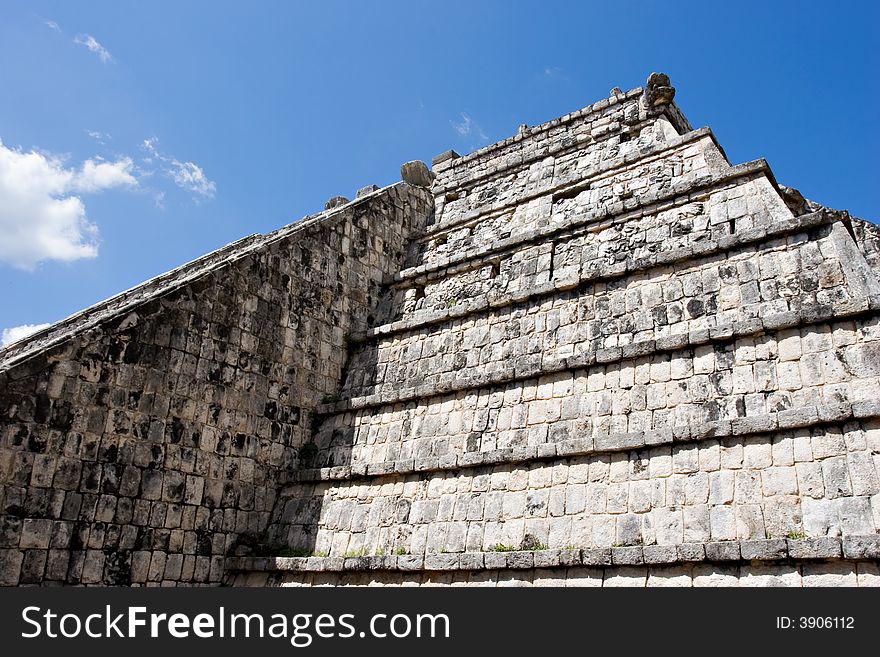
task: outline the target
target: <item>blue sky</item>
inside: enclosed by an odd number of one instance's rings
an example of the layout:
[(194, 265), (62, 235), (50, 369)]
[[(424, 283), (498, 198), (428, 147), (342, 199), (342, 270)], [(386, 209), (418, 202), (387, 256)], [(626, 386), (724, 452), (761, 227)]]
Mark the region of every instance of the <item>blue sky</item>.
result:
[(668, 72), (677, 91), (676, 101), (694, 126), (711, 126), (733, 164), (765, 156), (780, 182), (799, 188), (809, 198), (876, 221), (880, 216), (878, 196), (880, 3), (758, 2), (370, 2), (133, 2), (54, 2), (3, 0), (0, 13), (0, 329), (52, 322), (249, 233), (270, 231), (320, 209), (331, 195), (352, 196), (360, 186), (396, 182), (402, 161), (430, 158), (451, 147), (463, 153), (515, 134), (518, 123), (539, 124), (606, 96), (612, 87), (639, 87), (652, 70)]

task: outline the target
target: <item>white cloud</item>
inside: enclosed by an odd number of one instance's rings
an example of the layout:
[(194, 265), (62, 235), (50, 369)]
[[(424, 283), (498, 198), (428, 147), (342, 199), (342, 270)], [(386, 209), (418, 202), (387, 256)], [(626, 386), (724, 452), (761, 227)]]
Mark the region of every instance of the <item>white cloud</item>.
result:
[(488, 140), (488, 137), (483, 131), (479, 125), (468, 115), (463, 112), (461, 113), (462, 121), (460, 122), (450, 121), (453, 128), (460, 136), (465, 137), (474, 135), (483, 141)]
[(0, 333), (0, 346), (4, 346), (22, 339), (34, 333), (50, 326), (50, 324), (47, 323), (43, 324), (27, 324), (3, 329)]
[(114, 163), (90, 159), (85, 161), (80, 168), (68, 168), (59, 157), (34, 151), (27, 152), (6, 147), (0, 139), (0, 262), (28, 270), (44, 260), (72, 261), (97, 256), (97, 227), (87, 220), (85, 205), (77, 193), (95, 192), (115, 187), (132, 187), (138, 184), (132, 173), (133, 164), (131, 158), (123, 158)]
[(62, 33), (62, 31), (60, 27), (57, 22), (51, 20), (47, 20), (43, 22), (45, 25), (54, 31), (59, 32), (57, 33)]
[(159, 139), (155, 136), (143, 140), (142, 147), (152, 156), (143, 160), (148, 163), (152, 163), (153, 157), (168, 165), (165, 175), (173, 181), (180, 188), (207, 199), (213, 198), (216, 192), (216, 183), (207, 178), (203, 169), (195, 163), (188, 161), (181, 162), (174, 157), (159, 152), (157, 147)]
[(75, 44), (83, 45), (91, 51), (98, 55), (102, 63), (108, 63), (112, 61), (112, 57), (108, 50), (101, 45), (94, 37), (88, 34), (84, 34), (82, 35), (77, 35), (74, 40)]
[(98, 161), (89, 159), (84, 162), (81, 169), (74, 178), (72, 190), (84, 192), (94, 192), (109, 188), (121, 186), (137, 186), (137, 181), (132, 174), (134, 164), (131, 158), (125, 157), (115, 162)]

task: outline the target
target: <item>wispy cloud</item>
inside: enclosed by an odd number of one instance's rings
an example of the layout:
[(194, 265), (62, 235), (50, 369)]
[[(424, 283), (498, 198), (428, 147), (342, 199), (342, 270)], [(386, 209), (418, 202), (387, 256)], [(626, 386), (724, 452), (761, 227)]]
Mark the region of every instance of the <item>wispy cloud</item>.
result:
[(467, 114), (463, 112), (460, 115), (462, 119), (460, 122), (450, 121), (450, 123), (457, 134), (463, 137), (474, 136), (483, 141), (488, 140), (488, 137), (477, 123)]
[(84, 130), (85, 134), (98, 143), (102, 145), (106, 145), (107, 141), (112, 140), (112, 135), (108, 133), (100, 131), (94, 130)]
[(180, 162), (175, 160), (172, 162), (173, 168), (171, 171), (172, 178), (177, 185), (183, 189), (188, 190), (201, 196), (209, 199), (214, 197), (216, 191), (216, 187), (215, 183), (207, 178), (202, 168), (191, 162)]
[(112, 61), (113, 59), (109, 51), (96, 40), (92, 35), (85, 34), (75, 36), (74, 42), (85, 47), (92, 52), (98, 55), (102, 63), (106, 64)]
[[(112, 62), (113, 58), (110, 52), (93, 36), (89, 34), (80, 34), (73, 38), (74, 43), (85, 47), (90, 51), (94, 53), (98, 56), (102, 63), (106, 64)], [(59, 24), (52, 20), (43, 20), (44, 25), (56, 32), (63, 35), (64, 33)]]
[(157, 147), (159, 141), (157, 137), (155, 136), (144, 139), (142, 143), (142, 147), (149, 153), (160, 157), (158, 152)]
[(563, 74), (563, 69), (557, 66), (546, 66), (543, 72), (546, 77), (554, 78), (555, 77), (561, 77)]
[(85, 160), (79, 167), (68, 167), (63, 159), (57, 156), (32, 150), (28, 152), (5, 146), (0, 140), (0, 262), (28, 271), (45, 260), (71, 261), (96, 257), (98, 250), (98, 228), (88, 220), (85, 205), (80, 195), (120, 187), (137, 187), (138, 183), (133, 174), (134, 164), (130, 157), (111, 162), (97, 158)]
[(0, 347), (16, 342), (34, 333), (50, 326), (50, 324), (47, 323), (43, 324), (26, 324), (9, 328), (5, 328), (0, 331)]
[(180, 188), (195, 194), (194, 200), (205, 199), (212, 199), (216, 192), (216, 184), (207, 177), (202, 167), (190, 161), (180, 161), (175, 157), (158, 151), (158, 140), (155, 136), (143, 140), (142, 147), (150, 155), (144, 161), (151, 164), (154, 159), (165, 165), (164, 174)]

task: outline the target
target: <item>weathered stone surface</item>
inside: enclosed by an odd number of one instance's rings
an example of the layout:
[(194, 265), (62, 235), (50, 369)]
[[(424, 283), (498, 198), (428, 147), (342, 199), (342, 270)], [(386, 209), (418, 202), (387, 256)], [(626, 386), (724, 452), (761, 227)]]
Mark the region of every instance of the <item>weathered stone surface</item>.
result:
[(705, 551), (705, 547), (703, 543), (682, 543), (677, 546), (678, 551), (679, 561), (687, 562), (690, 561), (703, 561), (706, 555)]
[(820, 538), (792, 540), (788, 540), (788, 555), (793, 559), (829, 559), (840, 558), (841, 554), (841, 542), (839, 538), (831, 537), (822, 537)]
[[(845, 561), (807, 562), (800, 564), (779, 563), (771, 566), (742, 564), (727, 565), (711, 564), (658, 565), (653, 567), (625, 566), (600, 568), (566, 567), (523, 571), (439, 572), (433, 571), (415, 571), (374, 573), (368, 577), (356, 572), (336, 573), (322, 573), (290, 572), (275, 580), (274, 585), (300, 586), (341, 585), (345, 586), (458, 585), (503, 586), (519, 585), (546, 586), (686, 586), (876, 586), (879, 575), (875, 563)], [(230, 573), (229, 583), (236, 586), (266, 586), (266, 573), (243, 571)]]
[(0, 549), (0, 586), (13, 586), (19, 583), (22, 572), (22, 564), (24, 557), (24, 553), (17, 549)]
[(643, 547), (643, 556), (645, 564), (665, 564), (678, 562), (678, 556), (676, 546), (672, 545), (649, 545)]
[(454, 570), (458, 568), (458, 555), (454, 554), (426, 554), (424, 560), (424, 569), (429, 571), (432, 570)]
[(435, 176), (422, 161), (415, 160), (403, 164), (400, 171), (401, 179), (405, 182), (418, 187), (430, 187), (435, 177)]
[(595, 548), (582, 551), (582, 564), (592, 566), (610, 565), (612, 561), (612, 552), (611, 548)]
[(788, 546), (786, 541), (782, 539), (771, 539), (767, 540), (755, 540), (743, 541), (740, 546), (742, 558), (746, 560), (766, 560), (783, 559), (788, 556)]
[(623, 92), (471, 154), (443, 153), (431, 163), (405, 163), (397, 185), (361, 188), (353, 204), (337, 196), (323, 212), (266, 236), (248, 237), (0, 351), (0, 584), (219, 584), (243, 584), (443, 584), (663, 586), (718, 585), (870, 585), (880, 526), (880, 282), (880, 232), (778, 186), (765, 161), (730, 166), (707, 129), (692, 130), (675, 104), (668, 76), (653, 73), (644, 88)]
[(342, 206), (348, 203), (349, 199), (343, 196), (334, 196), (326, 201), (324, 207), (325, 210), (331, 210)]
[(844, 556), (848, 558), (865, 559), (880, 559), (880, 535), (874, 534), (863, 536), (846, 536), (843, 540), (843, 550)]
[(660, 73), (653, 73), (648, 77), (645, 89), (645, 103), (650, 108), (656, 108), (671, 103), (675, 94), (675, 89), (670, 84), (669, 78), (666, 74)]
[(734, 541), (724, 541), (720, 542), (715, 542), (706, 544), (705, 549), (707, 561), (738, 561), (741, 556), (739, 543)]
[(435, 168), (439, 165), (450, 161), (459, 158), (460, 156), (458, 153), (450, 149), (432, 158), (432, 168)]
[(645, 562), (642, 547), (638, 546), (630, 547), (616, 547), (612, 548), (612, 563), (616, 565), (638, 565)]
[[(351, 210), (327, 214), (325, 220), (307, 220), (265, 238), (248, 238), (57, 325), (49, 333), (64, 347), (44, 347), (41, 337), (0, 352), (4, 384), (0, 394), (0, 492), (6, 514), (0, 521), (3, 583), (141, 584), (148, 582), (220, 583), (224, 554), (259, 549), (286, 471), (306, 456), (312, 412), (322, 395), (334, 393), (347, 352), (346, 333), (363, 328), (376, 306), (369, 293), (401, 267), (407, 234), (425, 218), (430, 201), (425, 194), (401, 184), (362, 204), (357, 219)], [(52, 383), (31, 403), (24, 400), (41, 370)], [(290, 520), (314, 519), (317, 507), (293, 505)], [(319, 290), (334, 279), (345, 293), (333, 300)], [(20, 437), (5, 441), (9, 427)], [(100, 330), (89, 328), (96, 321), (106, 322)]]
[(367, 195), (379, 190), (378, 186), (371, 184), (372, 185), (367, 185), (357, 190), (355, 198), (360, 198)]

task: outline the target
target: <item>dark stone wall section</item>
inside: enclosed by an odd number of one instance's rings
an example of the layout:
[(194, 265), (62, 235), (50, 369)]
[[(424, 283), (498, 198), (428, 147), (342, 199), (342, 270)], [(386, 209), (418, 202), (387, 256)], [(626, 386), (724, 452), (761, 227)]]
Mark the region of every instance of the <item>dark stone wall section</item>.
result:
[(248, 552), (266, 531), (282, 473), (309, 455), (314, 408), (337, 393), (353, 333), (366, 329), (375, 312), (380, 284), (401, 269), (410, 232), (423, 229), (433, 201), (427, 191), (401, 183), (267, 235), (245, 240), (198, 271), (181, 267), (168, 281), (159, 278), (125, 295), (125, 311), (110, 308), (122, 295), (57, 326), (49, 343), (45, 334), (0, 351), (0, 585), (35, 584), (134, 585), (215, 584), (221, 582), (225, 555)]

